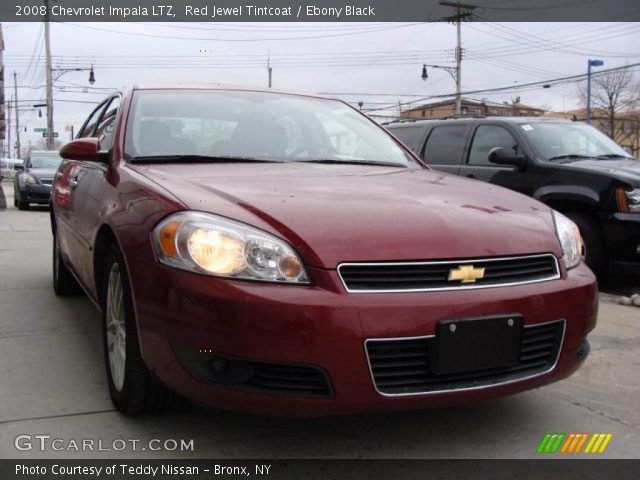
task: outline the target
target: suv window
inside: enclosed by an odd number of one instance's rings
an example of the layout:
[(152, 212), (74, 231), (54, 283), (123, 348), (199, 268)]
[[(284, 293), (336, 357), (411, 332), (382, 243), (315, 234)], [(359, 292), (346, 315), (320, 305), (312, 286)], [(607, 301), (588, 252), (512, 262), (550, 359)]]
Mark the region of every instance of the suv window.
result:
[(425, 127), (419, 126), (412, 126), (410, 127), (404, 127), (396, 128), (391, 130), (394, 135), (401, 141), (406, 145), (410, 147), (415, 147), (418, 143), (422, 136)]
[(429, 135), (425, 148), (423, 156), (424, 160), (429, 164), (444, 165), (458, 165), (463, 154), (464, 144), (463, 140), (467, 126), (465, 125), (444, 125), (435, 127)]
[(518, 151), (517, 142), (508, 130), (501, 126), (487, 125), (477, 127), (471, 146), (468, 159), (468, 163), (474, 165), (494, 165), (489, 161), (488, 156), (490, 150), (496, 147), (501, 147), (508, 151), (514, 151), (517, 155)]

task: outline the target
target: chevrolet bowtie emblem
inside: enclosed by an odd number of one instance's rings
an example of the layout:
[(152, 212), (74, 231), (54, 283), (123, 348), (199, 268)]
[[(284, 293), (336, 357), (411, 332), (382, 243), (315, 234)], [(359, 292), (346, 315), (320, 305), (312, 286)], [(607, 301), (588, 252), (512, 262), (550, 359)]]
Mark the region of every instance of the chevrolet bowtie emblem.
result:
[(473, 283), (477, 280), (483, 278), (485, 270), (484, 268), (474, 268), (473, 265), (465, 265), (455, 269), (450, 270), (448, 280), (451, 281), (461, 281), (461, 283)]

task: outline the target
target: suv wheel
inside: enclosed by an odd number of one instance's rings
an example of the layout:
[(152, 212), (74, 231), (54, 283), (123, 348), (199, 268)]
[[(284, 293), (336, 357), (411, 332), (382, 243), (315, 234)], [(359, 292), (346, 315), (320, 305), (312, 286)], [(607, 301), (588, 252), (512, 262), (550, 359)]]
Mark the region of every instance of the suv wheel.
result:
[(589, 266), (599, 279), (602, 279), (607, 273), (608, 264), (605, 249), (604, 237), (601, 229), (599, 225), (590, 215), (578, 213), (567, 213), (566, 215), (577, 224), (584, 243), (585, 252), (584, 259), (585, 263)]
[(114, 405), (125, 415), (135, 415), (162, 410), (171, 406), (174, 395), (156, 381), (146, 367), (141, 356), (129, 283), (124, 260), (116, 245), (109, 247), (102, 284), (103, 343), (107, 377), (110, 394)]

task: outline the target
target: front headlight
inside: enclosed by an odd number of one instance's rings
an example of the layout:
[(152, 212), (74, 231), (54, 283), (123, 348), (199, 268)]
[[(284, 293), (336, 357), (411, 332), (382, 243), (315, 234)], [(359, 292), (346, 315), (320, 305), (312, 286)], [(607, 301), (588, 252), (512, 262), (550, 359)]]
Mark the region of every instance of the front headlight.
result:
[(554, 219), (556, 234), (563, 251), (563, 260), (567, 269), (573, 268), (579, 264), (583, 250), (583, 242), (577, 225), (570, 219), (555, 210), (552, 211)]
[(295, 251), (284, 241), (263, 231), (245, 224), (214, 215), (198, 212), (181, 212), (169, 216), (157, 225), (151, 234), (158, 259), (164, 264), (194, 272), (232, 278), (291, 283), (310, 283), (309, 279), (302, 263)]
[(619, 187), (616, 191), (616, 198), (618, 205), (618, 211), (625, 213), (640, 213), (640, 188), (629, 190)]
[(24, 173), (23, 176), (23, 181), (27, 184), (37, 184), (37, 181), (34, 176), (28, 173)]

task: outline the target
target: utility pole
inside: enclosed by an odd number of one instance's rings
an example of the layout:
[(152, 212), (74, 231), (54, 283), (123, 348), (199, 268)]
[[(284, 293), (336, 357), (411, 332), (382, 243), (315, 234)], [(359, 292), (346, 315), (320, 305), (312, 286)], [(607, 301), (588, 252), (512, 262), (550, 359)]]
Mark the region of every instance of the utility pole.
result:
[(49, 150), (53, 150), (54, 145), (53, 138), (54, 140), (53, 113), (53, 92), (52, 69), (49, 22), (49, 0), (44, 0), (46, 11), (44, 26), (46, 61), (46, 93), (47, 117), (46, 148)]
[(17, 75), (15, 71), (13, 72), (14, 82), (14, 91), (16, 118), (16, 158), (20, 158), (21, 154), (20, 135), (19, 112), (18, 90), (17, 85)]
[(268, 88), (271, 88), (272, 86), (272, 68), (270, 65), (270, 51), (268, 51), (267, 69), (268, 71)]
[(463, 51), (462, 47), (461, 28), (461, 21), (469, 19), (473, 16), (473, 11), (478, 7), (474, 5), (464, 4), (458, 2), (440, 1), (439, 5), (456, 8), (456, 14), (442, 19), (456, 24), (457, 42), (455, 53), (456, 61), (456, 105), (455, 107), (457, 116), (461, 114), (461, 70)]
[(461, 71), (462, 57), (461, 34), (461, 23), (459, 19), (456, 22), (457, 35), (456, 58), (456, 114), (459, 115), (461, 114)]
[(7, 131), (6, 129), (7, 135), (7, 154), (10, 159), (11, 157), (12, 148), (11, 141), (11, 106), (12, 102), (9, 100), (7, 107)]

